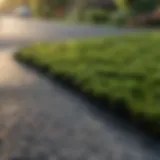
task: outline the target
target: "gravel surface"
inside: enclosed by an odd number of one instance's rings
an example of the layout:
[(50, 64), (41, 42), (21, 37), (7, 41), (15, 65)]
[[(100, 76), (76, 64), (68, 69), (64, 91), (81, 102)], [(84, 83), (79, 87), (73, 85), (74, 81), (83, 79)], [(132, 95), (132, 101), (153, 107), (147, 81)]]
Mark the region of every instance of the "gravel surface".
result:
[[(88, 109), (91, 105), (76, 96), (60, 87), (56, 83), (52, 83), (47, 79), (41, 75), (34, 72), (17, 63), (13, 58), (13, 53), (18, 45), (18, 47), (40, 38), (44, 39), (47, 38), (51, 40), (64, 39), (69, 37), (67, 36), (75, 37), (79, 35), (88, 36), (92, 35), (115, 34), (122, 32), (111, 28), (106, 29), (96, 28), (90, 26), (84, 27), (61, 25), (40, 23), (35, 21), (31, 22), (17, 20), (17, 24), (14, 19), (4, 22), (1, 27), (6, 31), (0, 38), (0, 123), (0, 160), (160, 160), (160, 145), (152, 143), (143, 136), (138, 136), (138, 133), (128, 127), (122, 127), (123, 125), (117, 120), (107, 114), (106, 115), (105, 121), (92, 111)], [(18, 30), (8, 30), (14, 27)]]
[(104, 121), (87, 109), (89, 104), (48, 80), (44, 77), (20, 65), (13, 59), (13, 55), (12, 53), (14, 49), (9, 47), (6, 49), (2, 47), (0, 54), (0, 69), (1, 73), (0, 78), (0, 101), (1, 113), (0, 120), (3, 133), (1, 134), (1, 160), (19, 160), (18, 157), (22, 160), (156, 160), (160, 159), (158, 146), (147, 144), (145, 138), (135, 135), (136, 131), (132, 133), (125, 129), (122, 128), (119, 122), (115, 123), (113, 117), (106, 115), (108, 120)]

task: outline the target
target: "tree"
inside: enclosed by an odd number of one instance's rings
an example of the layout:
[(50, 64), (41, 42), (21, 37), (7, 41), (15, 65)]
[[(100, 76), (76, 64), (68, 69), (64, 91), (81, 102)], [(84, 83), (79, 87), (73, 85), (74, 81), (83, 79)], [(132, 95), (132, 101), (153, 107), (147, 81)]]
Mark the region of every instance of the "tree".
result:
[(85, 12), (88, 6), (89, 2), (89, 0), (71, 0), (72, 4), (70, 7), (69, 15), (68, 15), (71, 19), (78, 20), (83, 20), (85, 15)]
[(115, 2), (117, 6), (120, 10), (127, 11), (130, 7), (128, 3), (128, 0), (115, 0)]
[(151, 12), (156, 9), (157, 5), (157, 0), (132, 0), (131, 4), (130, 2), (131, 6), (130, 4), (132, 10), (136, 13), (146, 13)]
[(115, 2), (119, 9), (125, 11), (130, 11), (136, 13), (141, 13), (150, 12), (154, 10), (156, 8), (158, 0), (115, 0)]
[[(68, 0), (38, 0), (37, 6), (37, 10), (40, 15), (40, 16), (47, 17), (53, 17), (54, 15), (55, 10), (58, 8), (65, 8)], [(35, 0), (30, 0), (33, 1)]]

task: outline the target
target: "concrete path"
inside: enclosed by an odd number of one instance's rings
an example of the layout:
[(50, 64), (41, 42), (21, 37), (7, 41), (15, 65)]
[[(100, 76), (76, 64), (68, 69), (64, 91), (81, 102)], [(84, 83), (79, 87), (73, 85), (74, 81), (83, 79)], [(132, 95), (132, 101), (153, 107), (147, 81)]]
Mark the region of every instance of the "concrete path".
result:
[(31, 39), (12, 39), (6, 36), (7, 38), (1, 36), (0, 45), (0, 110), (0, 137), (1, 142), (0, 159), (3, 160), (160, 160), (159, 150), (160, 152), (160, 146), (150, 143), (144, 136), (138, 136), (137, 132), (127, 127), (122, 127), (122, 124), (112, 117), (106, 114), (106, 120), (104, 121), (87, 107), (91, 105), (60, 87), (56, 83), (52, 83), (47, 79), (41, 75), (36, 73), (17, 63), (13, 58), (13, 54), (16, 49), (29, 42), (31, 42)]

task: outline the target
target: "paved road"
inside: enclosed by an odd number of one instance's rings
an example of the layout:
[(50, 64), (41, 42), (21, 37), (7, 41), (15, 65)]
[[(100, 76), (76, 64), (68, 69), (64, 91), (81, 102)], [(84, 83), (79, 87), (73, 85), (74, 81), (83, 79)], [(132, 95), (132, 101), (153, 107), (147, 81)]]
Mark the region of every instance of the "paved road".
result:
[[(93, 32), (94, 35), (98, 35), (94, 32), (99, 32), (99, 35), (109, 35), (111, 31), (114, 33), (122, 33), (122, 30), (111, 29), (100, 29), (88, 26), (71, 26), (65, 25), (44, 23), (31, 20), (30, 22), (14, 19), (12, 18), (12, 22), (18, 29), (16, 33), (14, 33), (6, 27), (1, 33), (0, 44), (0, 105), (1, 109), (0, 116), (0, 137), (1, 142), (0, 159), (3, 160), (82, 160), (160, 160), (159, 150), (160, 152), (160, 146), (149, 142), (146, 137), (138, 136), (137, 132), (124, 126), (110, 115), (106, 114), (106, 121), (103, 121), (100, 117), (89, 110), (90, 105), (74, 95), (60, 87), (56, 83), (52, 83), (47, 79), (41, 75), (38, 74), (17, 63), (13, 58), (13, 53), (17, 48), (40, 38), (45, 39), (49, 36), (48, 40), (62, 40), (71, 37), (76, 33), (76, 37), (83, 35), (84, 36), (89, 32), (88, 36)], [(4, 19), (6, 25), (11, 19)], [(21, 31), (27, 32), (22, 35)], [(65, 33), (63, 39), (63, 33)]]
[(142, 32), (144, 30), (140, 29), (138, 30), (128, 29), (123, 29), (125, 28), (118, 29), (113, 27), (101, 26), (81, 25), (72, 25), (60, 23), (53, 23), (46, 21), (40, 22), (42, 21), (35, 20), (29, 19), (31, 20), (21, 19), (21, 20), (10, 17), (11, 18), (1, 17), (0, 21), (1, 33), (2, 34), (3, 34), (15, 37), (24, 38), (32, 40), (62, 40), (76, 38), (88, 38), (92, 36), (103, 36), (107, 35), (110, 36), (128, 33)]

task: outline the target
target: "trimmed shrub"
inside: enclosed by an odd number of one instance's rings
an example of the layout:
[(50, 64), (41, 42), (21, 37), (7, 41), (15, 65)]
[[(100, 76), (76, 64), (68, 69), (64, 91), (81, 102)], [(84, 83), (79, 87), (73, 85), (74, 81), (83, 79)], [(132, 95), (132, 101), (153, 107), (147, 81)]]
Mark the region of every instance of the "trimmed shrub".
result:
[(98, 24), (99, 23), (106, 23), (108, 21), (109, 17), (108, 13), (106, 11), (98, 9), (91, 9), (87, 11), (86, 10), (85, 16), (85, 20), (89, 21), (90, 22)]
[(119, 11), (116, 12), (113, 12), (110, 17), (110, 22), (113, 24), (118, 25), (122, 25), (126, 24), (127, 21), (130, 16), (128, 16), (130, 15), (125, 12)]

